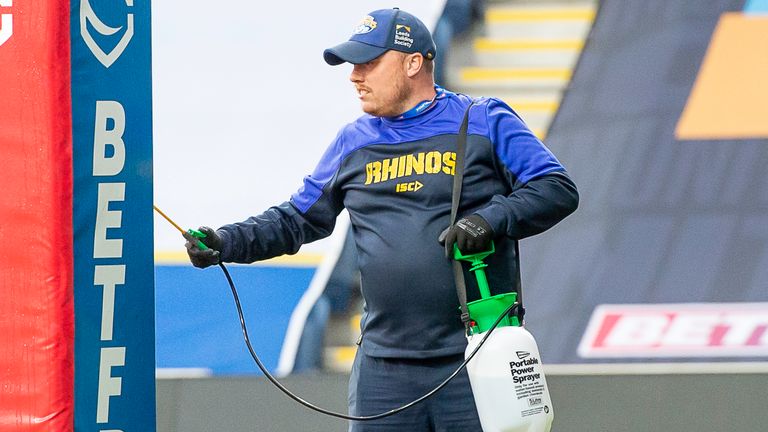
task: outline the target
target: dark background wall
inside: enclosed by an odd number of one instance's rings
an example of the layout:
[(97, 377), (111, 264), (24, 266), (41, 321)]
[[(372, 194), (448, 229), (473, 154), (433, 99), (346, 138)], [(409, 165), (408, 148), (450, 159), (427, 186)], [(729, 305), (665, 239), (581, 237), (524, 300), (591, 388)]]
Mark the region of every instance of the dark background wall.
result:
[(762, 302), (768, 301), (768, 147), (767, 139), (713, 140), (677, 140), (675, 129), (688, 99), (721, 14), (743, 9), (744, 0), (645, 0), (641, 1), (603, 0), (589, 38), (546, 141), (574, 178), (581, 195), (580, 209), (555, 228), (521, 243), (528, 327), (540, 342), (542, 354), (551, 363), (586, 362), (576, 351), (593, 309), (599, 304)]

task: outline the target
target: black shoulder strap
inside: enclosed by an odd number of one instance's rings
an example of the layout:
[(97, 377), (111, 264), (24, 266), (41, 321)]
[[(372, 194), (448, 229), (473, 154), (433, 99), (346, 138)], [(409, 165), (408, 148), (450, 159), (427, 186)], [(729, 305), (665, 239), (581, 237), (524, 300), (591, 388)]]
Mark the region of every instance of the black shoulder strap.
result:
[(520, 325), (524, 324), (525, 309), (523, 305), (522, 290), (521, 271), (521, 267), (519, 245), (519, 241), (515, 240), (514, 242), (515, 252), (515, 263), (517, 267), (516, 272), (515, 289), (517, 294), (516, 301), (518, 305), (517, 310), (517, 314)]
[[(461, 194), (464, 170), (464, 160), (466, 148), (469, 112), (474, 102), (472, 102), (466, 110), (459, 132), (457, 139), (455, 170), (453, 182), (452, 202), (450, 220), (449, 226), (453, 226), (456, 221)], [(470, 319), (467, 306), (466, 287), (462, 265), (459, 261), (452, 259), (452, 263), (457, 292), (461, 310), (461, 318), (468, 335), (470, 331)]]
[[(469, 112), (475, 102), (473, 101), (466, 110), (459, 132), (457, 140), (455, 171), (453, 182), (452, 201), (450, 220), (450, 226), (454, 225), (456, 221), (461, 194), (464, 172)], [(466, 287), (462, 265), (458, 260), (452, 260), (453, 271), (454, 275), (456, 288), (461, 310), (461, 320), (465, 327), (468, 335), (471, 327), (467, 304)], [(518, 241), (514, 241), (515, 253), (515, 263), (517, 267), (516, 272), (515, 289), (517, 293), (517, 301), (518, 305), (517, 312), (520, 324), (522, 325), (525, 311), (522, 305), (522, 292), (521, 271), (519, 247)]]

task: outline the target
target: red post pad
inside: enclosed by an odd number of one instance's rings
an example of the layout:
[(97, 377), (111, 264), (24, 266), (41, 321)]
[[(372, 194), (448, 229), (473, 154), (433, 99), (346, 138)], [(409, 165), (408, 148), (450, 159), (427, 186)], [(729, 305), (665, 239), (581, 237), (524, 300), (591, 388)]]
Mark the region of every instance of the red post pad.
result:
[(72, 165), (71, 120), (69, 3), (46, 0), (31, 2), (0, 0), (0, 146), (3, 164), (0, 172), (0, 299), (0, 431), (55, 431), (68, 432), (73, 430), (73, 336)]

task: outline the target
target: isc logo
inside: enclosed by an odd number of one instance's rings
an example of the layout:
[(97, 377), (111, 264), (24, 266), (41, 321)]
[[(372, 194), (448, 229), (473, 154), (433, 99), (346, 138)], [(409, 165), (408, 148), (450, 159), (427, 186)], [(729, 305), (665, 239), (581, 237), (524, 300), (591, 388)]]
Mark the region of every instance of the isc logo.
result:
[[(10, 38), (13, 33), (13, 18), (11, 13), (0, 13), (0, 41), (0, 45), (2, 45)], [(0, 8), (6, 8), (12, 6), (12, 0), (0, 0)], [(4, 10), (0, 9), (0, 12)]]
[(417, 191), (423, 187), (423, 184), (418, 181), (413, 181), (415, 182), (401, 183), (396, 185), (396, 192), (402, 192)]

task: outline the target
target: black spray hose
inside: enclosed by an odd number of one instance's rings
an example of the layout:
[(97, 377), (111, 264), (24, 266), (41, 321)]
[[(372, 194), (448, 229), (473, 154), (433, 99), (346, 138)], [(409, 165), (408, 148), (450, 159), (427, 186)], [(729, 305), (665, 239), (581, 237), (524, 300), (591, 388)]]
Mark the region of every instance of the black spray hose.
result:
[(269, 380), (274, 385), (293, 400), (310, 409), (326, 415), (342, 419), (360, 421), (371, 421), (394, 415), (419, 403), (430, 397), (447, 385), (467, 364), (475, 355), (504, 317), (517, 307), (519, 303), (513, 303), (500, 315), (486, 333), (477, 346), (458, 368), (447, 378), (432, 390), (411, 402), (394, 409), (378, 414), (366, 416), (354, 416), (328, 410), (315, 405), (294, 394), (276, 379), (265, 367), (255, 352), (251, 344), (238, 294), (233, 281), (227, 269), (222, 262), (218, 264), (224, 273), (230, 287), (236, 306), (245, 342), (251, 356), (258, 367)]

